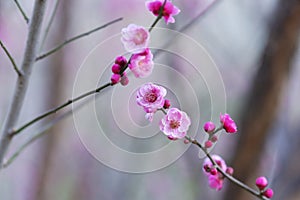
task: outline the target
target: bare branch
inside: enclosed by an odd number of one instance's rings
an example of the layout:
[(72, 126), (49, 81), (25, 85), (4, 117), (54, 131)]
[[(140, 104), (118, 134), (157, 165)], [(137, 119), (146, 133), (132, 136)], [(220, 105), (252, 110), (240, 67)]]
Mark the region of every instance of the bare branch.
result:
[(1, 164), (8, 148), (12, 138), (11, 136), (11, 132), (15, 125), (18, 119), (24, 101), (25, 95), (27, 90), (32, 68), (34, 63), (34, 59), (35, 59), (38, 46), (38, 42), (45, 8), (46, 0), (36, 0), (35, 2), (33, 14), (31, 23), (29, 28), (29, 32), (28, 36), (25, 50), (21, 69), (24, 75), (18, 77), (15, 90), (14, 92), (14, 96), (11, 102), (8, 114), (4, 124), (0, 140), (0, 162)]
[(49, 32), (51, 26), (54, 20), (54, 18), (58, 9), (58, 6), (60, 2), (60, 0), (56, 0), (56, 2), (53, 10), (49, 21), (45, 31), (43, 39), (42, 38), (41, 42), (42, 40), (40, 48), (42, 50), (43, 47)]
[[(10, 158), (6, 160), (0, 168), (5, 168), (9, 166), (12, 162), (14, 162), (17, 157), (31, 144), (41, 137), (48, 133), (48, 130), (54, 126), (60, 121), (65, 119), (80, 109), (92, 100), (95, 98), (91, 97), (89, 98), (77, 105), (67, 111), (49, 122), (41, 128), (41, 130), (37, 132), (38, 133), (31, 138), (16, 151)], [(100, 97), (99, 93), (96, 97), (96, 98)]]
[(20, 70), (18, 68), (13, 58), (7, 49), (4, 45), (0, 39), (0, 44), (2, 48), (10, 60), (12, 64), (14, 69), (18, 75), (18, 76), (22, 76), (22, 74)]
[(60, 110), (73, 103), (79, 101), (79, 100), (91, 95), (94, 94), (98, 93), (104, 89), (112, 85), (111, 83), (107, 83), (96, 89), (91, 91), (89, 91), (73, 99), (68, 100), (68, 101), (61, 105), (48, 111), (45, 113), (37, 117), (25, 124), (19, 128), (12, 132), (11, 133), (11, 137), (15, 136), (16, 135), (28, 127), (37, 122), (50, 115), (55, 113)]
[(14, 0), (14, 1), (16, 4), (23, 17), (27, 24), (29, 23), (29, 19), (25, 13), (21, 6), (17, 0)]
[(116, 19), (101, 26), (89, 31), (76, 36), (69, 39), (62, 43), (56, 47), (45, 53), (41, 55), (36, 58), (36, 61), (40, 60), (54, 53), (62, 48), (66, 45), (76, 40), (89, 35), (90, 34), (102, 29), (110, 25), (122, 20), (123, 19), (122, 17), (117, 19)]

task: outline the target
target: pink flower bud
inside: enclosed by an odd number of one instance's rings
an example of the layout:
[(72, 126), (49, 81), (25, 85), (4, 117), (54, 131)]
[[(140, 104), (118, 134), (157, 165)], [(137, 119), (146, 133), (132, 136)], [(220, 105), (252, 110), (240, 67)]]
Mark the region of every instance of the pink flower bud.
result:
[(178, 139), (179, 138), (174, 137), (170, 135), (168, 136), (167, 136), (169, 140), (170, 140), (174, 141)]
[(217, 142), (218, 138), (215, 134), (214, 136), (211, 137), (211, 140), (213, 143)]
[(210, 171), (211, 176), (212, 175), (216, 175), (218, 172), (216, 168), (212, 168)]
[(168, 109), (169, 108), (171, 104), (170, 105), (170, 100), (166, 99), (164, 102), (164, 106), (163, 107), (164, 109)]
[(271, 188), (267, 188), (269, 189), (265, 189), (267, 190), (263, 192), (263, 195), (268, 198), (269, 198), (269, 199), (273, 197), (274, 193), (272, 189)]
[(128, 76), (127, 78), (126, 72), (123, 72), (123, 76), (121, 78), (121, 82), (120, 80), (121, 84), (121, 85), (125, 86), (128, 85), (129, 81)]
[(205, 142), (205, 148), (209, 148), (212, 147), (213, 144), (212, 141), (208, 140)]
[(231, 167), (227, 167), (226, 172), (228, 174), (232, 176), (234, 172), (234, 169)]
[(209, 173), (211, 168), (210, 169), (210, 165), (209, 164), (205, 164), (204, 166), (203, 164), (203, 168), (205, 172)]
[(184, 144), (189, 144), (190, 141), (187, 139), (185, 139), (184, 142)]
[(205, 123), (203, 129), (204, 127), (205, 132), (210, 133), (212, 133), (215, 129), (215, 124), (214, 123), (209, 121), (210, 122), (207, 122)]
[(113, 85), (119, 82), (121, 78), (122, 77), (118, 74), (113, 74), (111, 77), (111, 82)]
[(121, 66), (117, 64), (114, 64), (111, 69), (114, 74), (119, 74), (121, 70)]
[(220, 121), (223, 126), (223, 127), (227, 133), (236, 133), (237, 131), (237, 127), (234, 121), (230, 116), (231, 115), (224, 113), (226, 114), (221, 115), (223, 114), (220, 114)]
[(117, 64), (123, 67), (124, 66), (126, 65), (127, 61), (127, 59), (123, 56), (118, 56), (115, 60), (115, 64)]
[(267, 179), (265, 177), (261, 176), (262, 177), (258, 177), (256, 180), (256, 186), (261, 190), (265, 189), (267, 187), (268, 183)]

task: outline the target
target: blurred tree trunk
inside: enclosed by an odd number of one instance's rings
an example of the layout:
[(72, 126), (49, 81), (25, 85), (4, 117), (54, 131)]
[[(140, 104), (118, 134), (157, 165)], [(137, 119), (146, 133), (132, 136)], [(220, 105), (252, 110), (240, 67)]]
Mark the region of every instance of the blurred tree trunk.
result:
[[(297, 45), (300, 27), (300, 0), (279, 0), (278, 7), (274, 12), (270, 26), (270, 31), (268, 40), (261, 59), (260, 66), (254, 79), (252, 88), (249, 94), (248, 102), (246, 102), (245, 109), (241, 121), (239, 133), (240, 133), (240, 138), (238, 142), (232, 164), (235, 169), (235, 176), (244, 181), (249, 185), (254, 186), (257, 175), (257, 169), (266, 141), (272, 135), (269, 135), (269, 129), (277, 114), (280, 98), (290, 70)], [(224, 198), (230, 200), (252, 199), (250, 195), (241, 190), (231, 183)]]
[[(54, 167), (53, 162), (56, 156), (58, 146), (58, 142), (60, 138), (60, 132), (62, 132), (62, 127), (58, 125), (50, 129), (46, 136), (42, 138), (41, 142), (39, 159), (42, 164), (39, 170), (38, 178), (36, 187), (36, 200), (45, 199), (53, 199), (53, 191), (55, 188), (52, 179)], [(39, 66), (45, 68), (44, 74), (48, 77), (45, 78), (47, 94), (44, 98), (45, 103), (48, 109), (52, 108), (58, 105), (62, 102), (64, 80), (65, 75), (64, 70), (65, 65), (64, 60), (65, 55), (64, 50), (60, 50), (60, 51), (51, 56), (46, 62), (45, 66)], [(65, 40), (67, 31), (68, 31), (70, 5), (68, 5), (68, 1), (61, 1), (52, 26), (51, 25), (49, 36), (47, 40), (49, 41), (47, 46), (53, 47)], [(46, 22), (48, 24), (49, 17)], [(48, 50), (49, 48), (43, 48)]]

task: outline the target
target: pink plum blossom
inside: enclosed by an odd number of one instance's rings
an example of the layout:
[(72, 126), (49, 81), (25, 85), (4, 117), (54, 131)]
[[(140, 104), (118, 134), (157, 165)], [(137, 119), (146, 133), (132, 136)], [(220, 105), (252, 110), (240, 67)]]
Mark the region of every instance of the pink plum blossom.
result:
[(225, 113), (226, 114), (221, 115), (223, 114), (220, 114), (220, 121), (223, 125), (223, 127), (227, 133), (236, 133), (237, 131), (237, 127), (234, 121), (230, 116), (229, 114)]
[(176, 108), (170, 108), (167, 113), (160, 122), (160, 129), (164, 134), (170, 138), (175, 139), (180, 139), (185, 137), (186, 135), (190, 125), (191, 125), (191, 121), (187, 114), (184, 112)]
[[(157, 109), (161, 109), (163, 106), (165, 101), (164, 97), (166, 96), (167, 92), (167, 91), (164, 87), (156, 85), (152, 83), (146, 83), (139, 88), (137, 92), (137, 98), (136, 100), (138, 105), (142, 106), (147, 113), (153, 113), (157, 111)], [(146, 118), (150, 120), (150, 122), (153, 117), (154, 116), (149, 114), (145, 116), (147, 117)]]
[[(174, 6), (170, 0), (167, 0), (165, 5), (163, 11), (162, 15), (167, 25), (169, 23), (174, 23), (175, 21), (176, 20), (172, 17), (180, 13), (180, 10), (175, 6)], [(148, 1), (144, 4), (146, 4), (146, 8), (156, 16), (158, 16), (160, 12), (160, 9), (164, 2), (164, 0), (151, 0), (153, 1)]]
[(223, 187), (223, 182), (224, 182), (223, 178), (219, 178), (218, 175), (218, 174), (216, 175), (209, 175), (208, 178), (208, 182), (210, 187), (217, 190), (218, 191), (220, 191)]
[[(217, 190), (218, 191), (222, 189), (223, 185), (224, 179), (223, 175), (219, 172), (217, 170), (217, 173), (211, 173), (210, 171), (215, 169), (212, 162), (211, 162), (209, 158), (206, 158), (203, 163), (203, 171), (207, 177), (208, 178), (209, 186), (212, 188)], [(212, 155), (212, 158), (224, 172), (225, 170), (226, 172), (227, 166), (225, 162), (220, 156), (216, 155)]]
[(126, 50), (127, 51), (133, 53), (140, 53), (142, 52), (148, 47), (150, 35), (148, 30), (141, 26), (135, 25), (136, 24), (131, 24), (127, 27), (122, 29), (122, 35), (121, 40)]
[(130, 69), (137, 78), (144, 78), (150, 75), (152, 72), (154, 64), (153, 61), (153, 56), (149, 48), (147, 48), (141, 53), (137, 54), (133, 54), (130, 61), (129, 67)]

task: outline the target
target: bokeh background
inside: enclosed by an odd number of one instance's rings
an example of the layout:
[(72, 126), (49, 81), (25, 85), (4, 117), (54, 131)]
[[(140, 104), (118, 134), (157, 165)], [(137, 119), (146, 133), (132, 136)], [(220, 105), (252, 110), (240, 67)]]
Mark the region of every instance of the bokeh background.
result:
[[(209, 79), (224, 84), (218, 89), (213, 111), (210, 95), (202, 77), (195, 78), (191, 73), (189, 64), (182, 61), (182, 57), (162, 51), (155, 58), (155, 62), (169, 66), (193, 82), (196, 95), (200, 101), (195, 105), (191, 105), (185, 109), (191, 112), (193, 123), (200, 127), (195, 138), (204, 138), (200, 128), (206, 120), (218, 121), (218, 113), (226, 111), (234, 118), (240, 130), (237, 135), (222, 136), (213, 152), (224, 157), (229, 165), (234, 167), (236, 176), (254, 188), (255, 177), (262, 175), (267, 176), (275, 194), (274, 199), (281, 199), (293, 200), (300, 199), (299, 140), (300, 98), (300, 68), (299, 35), (300, 3), (296, 0), (217, 0), (202, 16), (196, 17), (211, 4), (213, 0), (173, 0), (174, 4), (181, 8), (181, 13), (176, 17), (176, 23), (167, 26), (162, 21), (157, 26), (177, 30), (191, 22), (182, 32), (203, 46), (216, 64), (219, 73)], [(82, 141), (77, 126), (85, 127), (86, 134), (97, 134), (97, 127), (102, 124), (105, 134), (118, 146), (134, 152), (147, 152), (170, 142), (158, 132), (154, 138), (137, 139), (126, 135), (116, 122), (112, 112), (112, 97), (114, 90), (110, 89), (97, 97), (94, 104), (99, 123), (92, 123), (92, 113), (82, 111), (80, 121), (74, 121), (73, 115), (60, 121), (42, 137), (23, 151), (11, 165), (0, 171), (0, 199), (9, 200), (36, 200), (101, 199), (105, 200), (116, 199), (156, 199), (160, 200), (171, 199), (177, 200), (212, 199), (256, 199), (226, 181), (224, 190), (217, 192), (209, 188), (205, 177), (202, 172), (202, 160), (198, 155), (198, 149), (192, 145), (177, 160), (166, 167), (152, 172), (139, 174), (120, 172), (101, 163), (88, 151)], [(78, 74), (84, 60), (95, 47), (115, 34), (119, 34), (121, 29), (131, 23), (149, 26), (155, 18), (145, 9), (144, 0), (91, 0), (81, 1), (59, 0), (57, 12), (47, 38), (40, 49), (40, 53), (45, 52), (71, 37), (89, 30), (119, 17), (124, 17), (122, 21), (117, 23), (68, 45), (54, 54), (36, 63), (34, 67), (29, 87), (18, 124), (21, 125), (39, 114), (64, 102), (74, 95), (96, 86), (93, 81), (100, 73), (99, 84), (106, 82), (110, 77), (109, 66), (115, 56), (123, 50), (120, 42), (113, 41), (109, 47), (97, 48), (97, 56), (89, 59), (88, 66), (95, 70), (80, 76), (83, 79), (78, 82)], [(20, 66), (25, 48), (28, 27), (13, 1), (0, 1), (0, 38)], [(0, 124), (2, 128), (12, 97), (17, 77), (7, 57), (1, 48), (0, 55)], [(68, 111), (69, 107), (27, 129), (12, 141), (7, 157), (11, 156), (16, 150), (56, 117)], [(193, 58), (197, 58), (200, 53), (181, 40), (164, 33), (155, 36), (162, 46), (171, 40), (174, 47), (189, 52)], [(142, 126), (147, 124), (140, 109), (134, 104), (133, 93), (130, 98), (122, 101), (129, 104), (133, 121)], [(170, 87), (169, 96), (177, 106), (190, 102), (188, 90), (182, 89), (173, 94)], [(42, 37), (56, 4), (56, 0), (47, 1)], [(164, 83), (175, 88), (181, 87), (181, 82), (166, 72)], [(29, 17), (32, 13), (34, 1), (19, 1)], [(111, 155), (112, 159), (120, 159), (126, 164), (126, 160)], [(108, 155), (112, 152), (108, 149), (102, 149)], [(73, 91), (75, 85), (80, 87), (79, 91)], [(142, 134), (138, 129), (132, 135)], [(177, 140), (179, 147), (183, 143)], [(166, 158), (170, 155), (161, 155)]]

